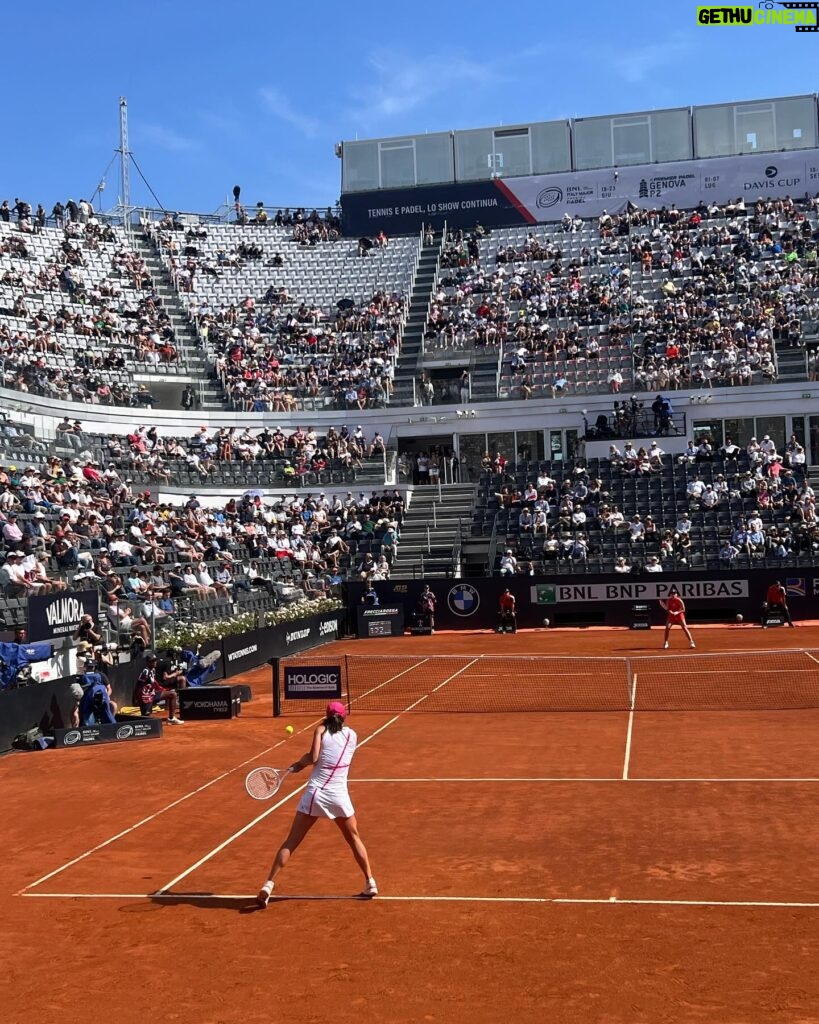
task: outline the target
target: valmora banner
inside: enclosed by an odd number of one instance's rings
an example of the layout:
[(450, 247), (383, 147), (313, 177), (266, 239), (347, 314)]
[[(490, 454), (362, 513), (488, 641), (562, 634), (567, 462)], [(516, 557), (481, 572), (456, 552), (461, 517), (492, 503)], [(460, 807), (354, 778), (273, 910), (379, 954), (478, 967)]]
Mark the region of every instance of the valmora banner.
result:
[(33, 641), (50, 641), (73, 637), (84, 615), (89, 614), (96, 620), (99, 614), (99, 594), (97, 590), (86, 590), (77, 592), (32, 596), (28, 598), (28, 623), (29, 639)]

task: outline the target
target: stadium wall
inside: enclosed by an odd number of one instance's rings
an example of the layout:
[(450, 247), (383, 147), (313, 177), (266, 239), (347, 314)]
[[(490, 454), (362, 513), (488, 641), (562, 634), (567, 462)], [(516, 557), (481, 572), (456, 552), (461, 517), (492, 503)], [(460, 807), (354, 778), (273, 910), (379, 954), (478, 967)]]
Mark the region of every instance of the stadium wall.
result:
[[(793, 619), (819, 619), (819, 569), (783, 568), (780, 575), (770, 571), (744, 570), (693, 573), (589, 574), (550, 576), (521, 576), (463, 580), (390, 580), (375, 584), (381, 607), (402, 606), (407, 627), (411, 624), (424, 583), (428, 583), (437, 598), (435, 618), (437, 629), (456, 630), (492, 629), (497, 624), (499, 595), (508, 587), (516, 597), (519, 628), (539, 628), (547, 617), (551, 626), (630, 626), (633, 604), (649, 604), (654, 626), (664, 622), (664, 614), (657, 603), (675, 584), (685, 600), (689, 622), (734, 622), (739, 614), (748, 622), (759, 622), (767, 589), (777, 578), (787, 587)], [(362, 601), (364, 585), (353, 581), (347, 585), (351, 622)]]
[[(217, 643), (204, 644), (200, 650), (203, 655), (215, 649), (221, 650), (222, 656), (207, 683), (213, 684), (260, 666), (271, 658), (300, 653), (339, 638), (345, 613), (334, 612), (317, 615), (280, 626), (250, 631), (242, 635), (226, 637)], [(70, 724), (73, 701), (69, 688), (78, 676), (72, 675), (0, 693), (0, 754), (10, 751), (15, 736), (37, 725), (48, 735), (54, 728), (67, 728)], [(141, 659), (115, 665), (107, 672), (114, 700), (122, 707), (132, 705), (134, 683), (144, 663)]]
[(425, 225), (471, 228), (478, 221), (488, 227), (534, 224), (559, 220), (566, 214), (587, 218), (621, 209), (629, 202), (646, 208), (676, 205), (690, 210), (701, 202), (724, 204), (741, 196), (749, 206), (758, 198), (795, 197), (819, 191), (819, 149), (748, 155), (547, 174), (442, 185), (348, 193), (341, 196), (343, 234), (353, 236), (371, 236), (383, 229), (389, 236), (417, 232)]

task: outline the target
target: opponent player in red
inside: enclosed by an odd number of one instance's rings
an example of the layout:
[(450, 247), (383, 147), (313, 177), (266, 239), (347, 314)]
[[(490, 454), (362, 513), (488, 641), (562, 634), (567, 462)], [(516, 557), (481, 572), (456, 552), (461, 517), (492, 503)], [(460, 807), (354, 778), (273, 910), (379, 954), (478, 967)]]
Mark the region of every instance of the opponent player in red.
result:
[(676, 586), (672, 586), (667, 599), (659, 602), (661, 607), (667, 612), (664, 640), (664, 649), (669, 649), (669, 636), (672, 625), (680, 625), (689, 641), (691, 649), (697, 647), (685, 620), (685, 605), (679, 594)]

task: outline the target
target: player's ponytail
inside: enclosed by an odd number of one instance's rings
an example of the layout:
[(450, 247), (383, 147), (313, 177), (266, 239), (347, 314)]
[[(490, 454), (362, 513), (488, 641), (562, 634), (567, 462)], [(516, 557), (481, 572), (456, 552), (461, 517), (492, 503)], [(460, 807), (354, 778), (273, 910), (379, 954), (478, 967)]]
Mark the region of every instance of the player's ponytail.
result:
[(344, 718), (338, 713), (329, 715), (324, 719), (323, 724), (328, 733), (333, 734), (340, 732), (344, 724)]

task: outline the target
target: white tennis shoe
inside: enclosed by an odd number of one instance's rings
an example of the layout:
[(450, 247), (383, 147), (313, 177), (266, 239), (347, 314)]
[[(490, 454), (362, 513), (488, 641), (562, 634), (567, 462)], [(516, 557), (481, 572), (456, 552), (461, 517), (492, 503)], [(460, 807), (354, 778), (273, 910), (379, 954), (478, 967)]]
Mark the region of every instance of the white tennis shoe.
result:
[(171, 717), (169, 716), (167, 720), (168, 724), (176, 725), (185, 724), (183, 720), (177, 717)]
[(669, 642), (665, 642), (664, 645), (664, 649), (668, 649), (669, 647)]
[(272, 894), (274, 887), (274, 881), (268, 880), (261, 888), (256, 898), (257, 905), (261, 908), (266, 908)]
[(367, 897), (374, 897), (378, 895), (378, 890), (376, 882), (374, 878), (370, 877), (367, 881), (366, 886), (360, 895)]

